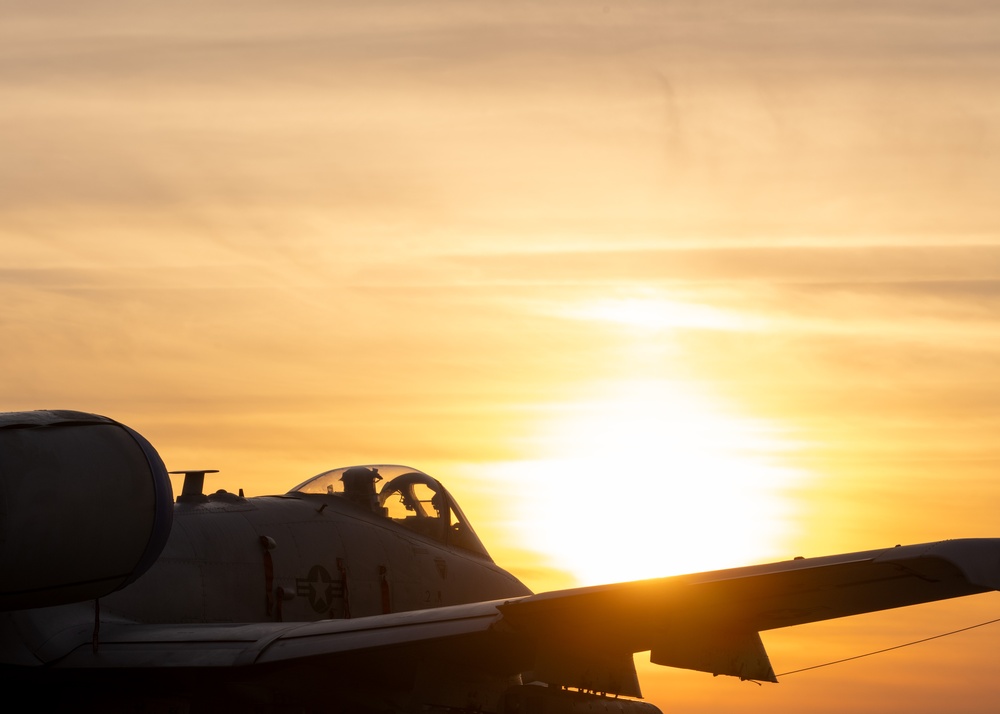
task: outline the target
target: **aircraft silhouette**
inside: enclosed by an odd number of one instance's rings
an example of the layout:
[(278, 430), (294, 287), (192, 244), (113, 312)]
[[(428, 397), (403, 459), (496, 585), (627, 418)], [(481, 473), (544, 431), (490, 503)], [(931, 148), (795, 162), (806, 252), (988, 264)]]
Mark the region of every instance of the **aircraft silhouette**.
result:
[(436, 479), (397, 464), (328, 470), (283, 495), (248, 498), (223, 491), (203, 494), (204, 471), (188, 471), (175, 504), (165, 466), (153, 447), (134, 430), (104, 417), (69, 410), (0, 414), (0, 673), (8, 698), (23, 693), (33, 706), (116, 711), (255, 711), (564, 713), (601, 711), (640, 714), (660, 711), (641, 697), (631, 655), (650, 649), (653, 663), (764, 681), (777, 681), (758, 633), (764, 630), (1000, 589), (1000, 538), (947, 541), (533, 595), (521, 582), (494, 563), (454, 499)]

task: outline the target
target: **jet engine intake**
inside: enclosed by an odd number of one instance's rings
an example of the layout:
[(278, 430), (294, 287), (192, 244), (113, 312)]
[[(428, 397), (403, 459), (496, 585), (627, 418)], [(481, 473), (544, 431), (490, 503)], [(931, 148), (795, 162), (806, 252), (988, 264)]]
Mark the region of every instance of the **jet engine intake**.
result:
[(128, 427), (102, 416), (72, 411), (0, 412), (0, 573), (0, 610), (12, 610), (50, 606), (98, 598), (129, 584), (147, 570), (161, 553), (170, 531), (173, 512), (172, 488), (161, 458), (147, 440)]

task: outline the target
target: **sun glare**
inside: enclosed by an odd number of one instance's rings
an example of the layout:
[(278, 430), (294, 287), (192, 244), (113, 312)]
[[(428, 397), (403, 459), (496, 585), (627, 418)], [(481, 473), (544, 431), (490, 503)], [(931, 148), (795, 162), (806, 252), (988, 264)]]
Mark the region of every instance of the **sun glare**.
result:
[(671, 335), (675, 329), (754, 330), (753, 319), (709, 307), (645, 298), (592, 302), (562, 316), (593, 321), (595, 330), (616, 331), (612, 341), (621, 352), (614, 370), (619, 376), (580, 386), (586, 397), (544, 407), (536, 437), (521, 452), (532, 455), (521, 462), (494, 465), (503, 472), (496, 477), (518, 482), (518, 522), (511, 525), (522, 540), (519, 546), (539, 552), (586, 584), (644, 578), (731, 566), (786, 556), (782, 543), (789, 532), (792, 506), (787, 492), (804, 474), (782, 463), (781, 455), (796, 447), (775, 424), (741, 415), (688, 380), (677, 379), (667, 357), (674, 352)]
[(752, 330), (761, 328), (761, 319), (705, 305), (693, 304), (648, 294), (642, 296), (605, 299), (590, 302), (562, 314), (570, 318), (609, 322), (649, 330), (661, 330), (675, 328), (689, 328), (719, 330)]
[(652, 577), (741, 564), (780, 555), (781, 538), (786, 534), (788, 505), (783, 492), (800, 474), (774, 462), (773, 455), (788, 448), (771, 428), (757, 422), (726, 415), (683, 385), (658, 380), (618, 384), (616, 397), (553, 408), (548, 440), (549, 452), (544, 458), (508, 466), (532, 497), (522, 502), (524, 546), (543, 552), (587, 584)]

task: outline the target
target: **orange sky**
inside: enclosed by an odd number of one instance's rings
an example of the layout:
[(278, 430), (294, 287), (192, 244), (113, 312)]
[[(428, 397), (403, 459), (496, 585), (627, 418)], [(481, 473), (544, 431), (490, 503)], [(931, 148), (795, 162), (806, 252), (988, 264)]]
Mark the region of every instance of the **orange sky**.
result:
[[(1000, 399), (1000, 203), (1000, 12), (987, 2), (732, 2), (388, 3), (372, 8), (336, 3), (58, 3), (0, 2), (0, 255), (2, 409), (69, 408), (108, 414), (150, 437), (171, 468), (219, 468), (214, 487), (277, 493), (326, 468), (365, 461), (410, 463), (443, 478), (497, 559), (538, 589), (966, 536), (997, 536)], [(642, 673), (646, 694), (666, 711), (941, 711), (992, 711), (1000, 693), (997, 627), (850, 664), (797, 675), (769, 688), (666, 669)], [(1000, 596), (975, 599), (764, 635), (778, 673), (1000, 617)]]

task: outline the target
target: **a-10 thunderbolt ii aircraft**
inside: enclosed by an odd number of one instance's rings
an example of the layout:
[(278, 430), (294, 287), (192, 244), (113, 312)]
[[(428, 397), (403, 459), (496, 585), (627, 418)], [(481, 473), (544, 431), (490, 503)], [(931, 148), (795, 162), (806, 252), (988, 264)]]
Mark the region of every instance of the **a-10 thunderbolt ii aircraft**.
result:
[(756, 680), (776, 681), (759, 631), (993, 590), (1000, 587), (1000, 540), (959, 540), (536, 594), (494, 563), (452, 497), (439, 482), (418, 470), (397, 466), (356, 467), (325, 472), (279, 496), (248, 498), (224, 491), (203, 495), (204, 472), (189, 472), (175, 504), (165, 466), (151, 445), (135, 431), (104, 417), (66, 410), (0, 414), (0, 676), (6, 698), (40, 709), (56, 707), (110, 711), (248, 711), (578, 713), (585, 712), (658, 713), (641, 695), (631, 655), (649, 649), (654, 663)]

